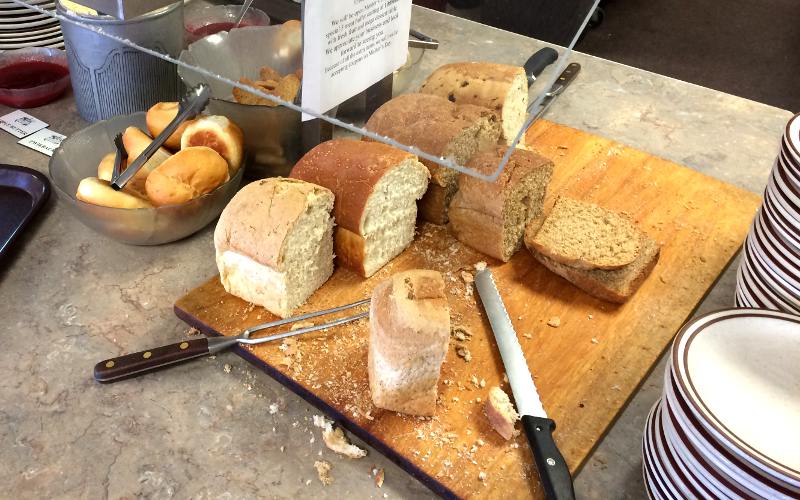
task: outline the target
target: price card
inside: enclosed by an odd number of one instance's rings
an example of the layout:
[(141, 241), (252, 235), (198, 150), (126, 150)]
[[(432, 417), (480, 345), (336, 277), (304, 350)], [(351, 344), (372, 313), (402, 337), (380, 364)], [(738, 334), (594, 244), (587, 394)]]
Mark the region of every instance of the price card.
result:
[(48, 124), (20, 110), (17, 110), (0, 117), (0, 129), (4, 130), (19, 138), (27, 136), (48, 126)]
[(49, 129), (45, 128), (37, 132), (18, 141), (18, 143), (47, 155), (51, 157), (55, 150), (66, 137)]
[[(322, 113), (326, 112), (390, 74), (405, 63), (408, 53), (408, 37), (411, 13), (411, 0), (304, 0), (303, 5), (303, 69), (302, 106)], [(313, 117), (303, 114), (304, 121)]]

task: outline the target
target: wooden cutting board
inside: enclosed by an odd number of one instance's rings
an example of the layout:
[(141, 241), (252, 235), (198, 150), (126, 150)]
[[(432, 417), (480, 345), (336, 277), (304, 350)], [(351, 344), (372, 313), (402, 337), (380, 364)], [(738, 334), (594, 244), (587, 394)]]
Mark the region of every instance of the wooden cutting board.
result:
[[(639, 226), (663, 245), (660, 259), (649, 279), (625, 306), (596, 300), (539, 265), (524, 249), (504, 265), (460, 244), (441, 227), (425, 224), (410, 248), (367, 281), (342, 268), (298, 312), (319, 310), (365, 298), (377, 283), (400, 270), (426, 267), (444, 272), (449, 288), (452, 322), (472, 333), (468, 341), (452, 338), (439, 386), (440, 404), (434, 418), (416, 418), (378, 409), (371, 404), (367, 376), (368, 323), (360, 322), (297, 338), (293, 345), (276, 343), (238, 349), (239, 354), (284, 384), (390, 458), (442, 496), (542, 499), (542, 492), (524, 433), (507, 443), (489, 427), (482, 409), (490, 386), (500, 385), (510, 394), (496, 346), (470, 280), (475, 262), (488, 261), (513, 321), (547, 412), (557, 422), (556, 439), (573, 473), (578, 470), (679, 329), (736, 254), (759, 203), (758, 196), (670, 162), (597, 136), (540, 120), (529, 132), (528, 143), (555, 161), (555, 172), (547, 200), (560, 192), (631, 214)], [(226, 293), (215, 276), (176, 302), (175, 314), (207, 334), (234, 335), (248, 327), (274, 319), (273, 315)], [(470, 361), (457, 353), (469, 350)]]

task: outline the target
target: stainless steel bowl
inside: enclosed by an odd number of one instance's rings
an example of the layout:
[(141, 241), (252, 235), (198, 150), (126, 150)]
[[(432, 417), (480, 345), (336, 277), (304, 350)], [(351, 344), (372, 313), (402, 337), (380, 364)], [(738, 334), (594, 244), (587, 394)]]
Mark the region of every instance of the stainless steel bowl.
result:
[[(210, 113), (226, 116), (242, 128), (244, 135), (245, 147), (250, 157), (247, 176), (259, 178), (287, 174), (301, 155), (301, 118), (299, 113), (286, 108), (239, 104), (232, 99), (232, 85), (180, 66), (178, 73), (187, 86), (194, 86), (200, 83), (208, 83), (213, 94), (207, 109)], [(273, 26), (241, 28), (208, 36), (193, 43), (181, 53), (180, 60), (236, 82), (243, 77), (258, 80), (260, 67), (270, 66), (282, 74), (289, 74), (302, 67), (302, 48), (289, 42), (281, 26)]]
[(145, 113), (137, 113), (132, 115), (120, 116), (93, 124), (67, 138), (55, 152), (49, 162), (49, 174), (58, 197), (82, 223), (101, 234), (125, 243), (137, 245), (157, 245), (179, 240), (196, 232), (206, 226), (218, 216), (236, 192), (242, 179), (243, 167), (227, 182), (212, 192), (183, 204), (140, 209), (124, 209), (98, 206), (75, 199), (76, 188), (83, 178), (97, 176), (97, 167), (103, 156), (114, 151), (113, 140), (115, 135), (129, 126), (136, 126), (146, 131)]

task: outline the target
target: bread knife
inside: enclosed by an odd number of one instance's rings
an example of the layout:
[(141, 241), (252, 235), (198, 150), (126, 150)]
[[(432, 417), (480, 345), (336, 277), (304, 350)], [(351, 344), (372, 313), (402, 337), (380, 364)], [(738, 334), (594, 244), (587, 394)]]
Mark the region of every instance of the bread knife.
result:
[(538, 471), (548, 500), (563, 500), (575, 498), (572, 480), (568, 467), (553, 438), (555, 422), (548, 418), (542, 404), (515, 331), (491, 273), (488, 268), (475, 274), (475, 283), (495, 337), (523, 426), (534, 456)]
[(569, 63), (546, 93), (544, 97), (539, 104), (536, 110), (529, 109), (527, 113), (535, 115), (531, 122), (542, 116), (553, 102), (575, 79), (581, 68), (580, 64), (576, 63)]
[(544, 69), (558, 59), (558, 52), (554, 49), (549, 47), (545, 47), (536, 52), (527, 60), (523, 66), (527, 77), (528, 87), (532, 86)]

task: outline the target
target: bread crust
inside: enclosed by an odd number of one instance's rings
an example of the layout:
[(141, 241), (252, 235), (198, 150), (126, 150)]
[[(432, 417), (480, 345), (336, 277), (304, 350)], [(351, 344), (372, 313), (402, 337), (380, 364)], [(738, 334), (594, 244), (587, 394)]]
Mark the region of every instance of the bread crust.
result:
[[(508, 162), (496, 180), (490, 183), (478, 178), (461, 174), (458, 183), (459, 188), (449, 207), (450, 229), (461, 242), (492, 257), (507, 262), (511, 257), (504, 247), (504, 209), (508, 196), (525, 178), (539, 170), (544, 170), (548, 183), (553, 171), (553, 164), (551, 160), (533, 151), (516, 149), (510, 157)], [(489, 175), (494, 173), (507, 149), (506, 146), (499, 146), (491, 151), (479, 152), (470, 159), (467, 166), (484, 175)], [(537, 204), (529, 206), (532, 213), (529, 218), (540, 218), (545, 191), (541, 200), (534, 200)]]
[(214, 190), (229, 179), (227, 162), (215, 151), (210, 148), (200, 146), (183, 149), (165, 161), (148, 176), (145, 185), (147, 195), (153, 204), (157, 206), (184, 203)]
[(334, 215), (338, 228), (343, 228), (358, 235), (364, 236), (363, 219), (364, 211), (376, 185), (385, 174), (405, 160), (416, 157), (409, 153), (379, 142), (367, 142), (349, 139), (337, 139), (324, 142), (315, 147), (303, 156), (292, 169), (289, 177), (304, 180), (330, 189), (335, 194)]
[[(153, 105), (146, 113), (146, 125), (149, 132), (153, 138), (159, 135), (177, 115), (179, 111), (179, 104), (176, 102), (160, 102)], [(195, 120), (186, 120), (171, 134), (164, 144), (165, 147), (173, 151), (178, 151), (181, 147), (181, 138), (186, 128)]]
[(379, 284), (373, 291), (370, 313), (370, 340), (368, 360), (368, 368), (372, 400), (376, 406), (386, 409), (416, 415), (433, 415), (436, 407), (437, 387), (442, 363), (446, 354), (449, 341), (449, 313), (442, 275), (436, 271), (422, 270), (411, 270), (396, 274)]
[(366, 277), (366, 269), (364, 264), (366, 261), (366, 241), (362, 236), (340, 226), (335, 228), (334, 235), (334, 252), (338, 261), (341, 265), (357, 272), (362, 276)]
[(310, 194), (333, 197), (332, 192), (326, 188), (300, 180), (277, 177), (260, 180), (249, 184), (237, 193), (222, 212), (214, 232), (214, 244), (218, 254), (230, 250), (246, 256), (258, 263), (279, 272), (285, 272), (283, 259), (285, 251), (284, 244), (288, 234), (308, 207)]

